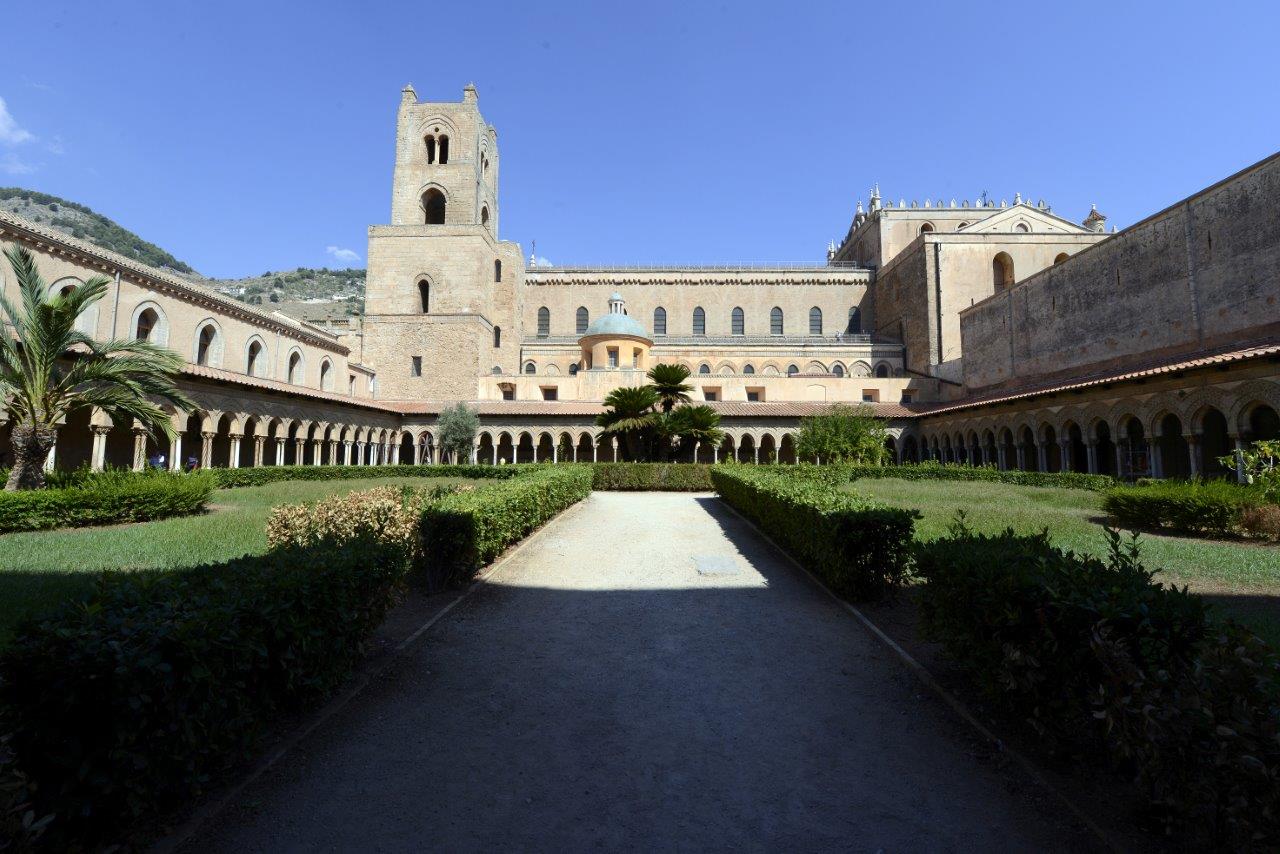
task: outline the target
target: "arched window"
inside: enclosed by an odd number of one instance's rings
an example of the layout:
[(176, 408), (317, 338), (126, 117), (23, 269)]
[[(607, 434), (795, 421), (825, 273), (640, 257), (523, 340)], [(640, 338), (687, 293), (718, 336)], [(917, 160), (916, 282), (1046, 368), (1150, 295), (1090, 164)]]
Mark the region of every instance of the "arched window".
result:
[(449, 137), (445, 135), (441, 135), (439, 138), (439, 163), (443, 165), (448, 163), (449, 153)]
[(886, 378), (890, 376), (890, 371), (889, 366), (885, 363), (880, 363), (875, 370), (875, 376), (879, 378)]
[(501, 260), (494, 260), (494, 282), (502, 282), (502, 264)]
[(1029, 226), (1026, 223), (1020, 222), (1015, 225), (1014, 231), (1022, 233), (1028, 233), (1030, 230)]
[(333, 391), (334, 373), (331, 361), (327, 358), (322, 361), (320, 368), (320, 385), (322, 390), (329, 391)]
[(1011, 286), (1014, 282), (1014, 267), (1012, 259), (1007, 253), (1001, 252), (994, 257), (992, 264), (994, 289), (997, 293)]
[(495, 349), (501, 347), (501, 326), (495, 326), (493, 332), (493, 346)]
[(860, 308), (856, 307), (850, 307), (848, 316), (848, 320), (845, 332), (848, 334), (861, 334), (862, 330), (861, 321)]
[(770, 335), (780, 336), (784, 334), (784, 316), (781, 308), (776, 306), (771, 310), (770, 317)]
[(487, 226), (489, 222), (489, 211), (487, 205), (483, 205), (481, 212), (481, 223), (483, 226)]
[(418, 287), (420, 298), (420, 308), (422, 313), (429, 313), (430, 307), (430, 282), (424, 279), (419, 281)]
[(154, 341), (159, 325), (159, 315), (157, 311), (151, 308), (147, 308), (138, 315), (135, 326), (134, 339), (142, 341)]
[(575, 362), (571, 364), (569, 368), (569, 372), (571, 376), (576, 376), (580, 369), (580, 364)]
[(302, 355), (299, 351), (295, 350), (290, 353), (288, 361), (287, 372), (287, 376), (289, 384), (301, 384), (304, 378), (303, 373)]
[(1068, 259), (1069, 257), (1068, 253), (1064, 252), (1058, 254), (1055, 258), (1053, 263), (1056, 265), (1062, 263)]
[(524, 369), (524, 373), (527, 375), (531, 375), (536, 373), (536, 365), (534, 361), (530, 361), (525, 364)]
[(550, 313), (548, 308), (544, 306), (538, 309), (537, 316), (537, 337), (544, 338), (549, 337), (550, 317)]
[(692, 334), (696, 336), (701, 336), (705, 335), (705, 311), (700, 307), (695, 307), (693, 314)]
[(957, 225), (956, 230), (961, 230), (967, 227), (968, 223), (966, 222), (962, 222)]
[(744, 335), (745, 322), (743, 309), (739, 307), (735, 307), (732, 311), (731, 322), (731, 330), (733, 335)]
[(809, 317), (809, 335), (814, 336), (821, 336), (823, 332), (822, 316), (822, 312), (820, 308), (815, 306), (810, 308)]
[(667, 315), (664, 307), (658, 307), (654, 309), (653, 318), (653, 332), (655, 336), (665, 336), (667, 333)]
[(798, 372), (798, 367), (794, 364), (790, 364), (787, 368), (786, 372), (788, 376), (795, 376)]
[(709, 365), (704, 363), (699, 366), (698, 373), (701, 375), (708, 375), (711, 373), (711, 369)]
[(446, 220), (446, 199), (443, 192), (437, 188), (432, 187), (426, 190), (422, 197), (422, 204), (425, 224), (444, 224)]
[(581, 335), (585, 334), (589, 325), (589, 312), (587, 308), (580, 306), (576, 311), (576, 334)]
[(436, 159), (436, 152), (437, 148), (435, 136), (428, 135), (425, 139), (425, 143), (427, 162), (429, 164), (434, 164)]
[(755, 371), (754, 366), (749, 363), (743, 366), (743, 374), (748, 375), (754, 375)]
[(920, 234), (924, 234), (933, 232), (934, 228), (932, 224), (927, 221), (920, 226), (919, 231)]
[(837, 377), (845, 377), (845, 370), (842, 364), (837, 363), (832, 366), (831, 372)]
[(222, 342), (218, 327), (213, 321), (206, 321), (200, 328), (197, 335), (195, 360), (198, 365), (217, 366), (221, 364), (222, 354)]
[(264, 376), (265, 358), (265, 347), (261, 341), (256, 338), (249, 343), (246, 355), (246, 373), (250, 376)]

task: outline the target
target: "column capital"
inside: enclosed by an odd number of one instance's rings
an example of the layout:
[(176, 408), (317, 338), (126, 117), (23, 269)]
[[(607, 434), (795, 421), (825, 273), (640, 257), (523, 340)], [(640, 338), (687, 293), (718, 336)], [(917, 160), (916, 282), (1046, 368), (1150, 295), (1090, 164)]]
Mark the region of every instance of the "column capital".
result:
[(91, 425), (91, 430), (95, 435), (104, 436), (108, 434), (113, 428), (106, 425)]

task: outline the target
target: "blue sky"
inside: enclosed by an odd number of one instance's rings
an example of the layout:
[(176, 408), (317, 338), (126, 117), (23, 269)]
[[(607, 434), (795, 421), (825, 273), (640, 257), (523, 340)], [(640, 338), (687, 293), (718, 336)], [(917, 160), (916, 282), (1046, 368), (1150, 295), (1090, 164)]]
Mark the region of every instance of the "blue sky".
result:
[(0, 184), (31, 187), (90, 205), (212, 276), (237, 276), (299, 266), (348, 266), (329, 250), (347, 250), (363, 266), (367, 225), (388, 221), (396, 107), (402, 85), (412, 81), (423, 100), (458, 100), (468, 80), (478, 86), (482, 113), (498, 130), (502, 158), (502, 236), (558, 263), (716, 263), (821, 260), (827, 241), (844, 234), (857, 201), (875, 181), (890, 198), (1044, 197), (1060, 215), (1079, 221), (1093, 202), (1116, 224), (1125, 226), (1272, 153), (1280, 143), (1274, 60), (1280, 11), (1266, 3), (765, 3), (648, 2), (644, 3), (142, 2), (44, 2), (8, 4), (0, 63)]

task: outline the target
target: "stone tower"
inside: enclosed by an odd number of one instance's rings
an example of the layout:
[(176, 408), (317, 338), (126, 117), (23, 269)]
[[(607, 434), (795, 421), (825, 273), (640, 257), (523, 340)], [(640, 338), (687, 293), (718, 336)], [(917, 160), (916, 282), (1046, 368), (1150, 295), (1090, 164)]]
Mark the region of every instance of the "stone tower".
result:
[(406, 399), (475, 400), (481, 374), (516, 372), (519, 358), (518, 303), (523, 267), (519, 246), (499, 240), (497, 195), (499, 160), (495, 130), (480, 115), (475, 86), (467, 85), (461, 102), (419, 102), (412, 86), (404, 87), (398, 110), (390, 224), (370, 226), (365, 306), (364, 359), (379, 366), (380, 397)]

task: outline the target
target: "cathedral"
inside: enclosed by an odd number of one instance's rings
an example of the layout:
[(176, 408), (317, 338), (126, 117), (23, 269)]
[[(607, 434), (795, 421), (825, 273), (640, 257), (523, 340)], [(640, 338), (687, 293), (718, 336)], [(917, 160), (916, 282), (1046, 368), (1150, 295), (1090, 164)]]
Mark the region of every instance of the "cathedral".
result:
[(700, 461), (792, 462), (799, 419), (835, 403), (864, 404), (886, 421), (894, 458), (1160, 478), (1223, 473), (1219, 458), (1251, 440), (1280, 436), (1280, 156), (1273, 156), (1118, 233), (1095, 208), (1073, 221), (1040, 199), (885, 200), (877, 187), (852, 212), (845, 236), (812, 265), (684, 267), (546, 267), (501, 236), (497, 129), (483, 118), (474, 85), (457, 101), (423, 102), (409, 85), (398, 106), (389, 222), (370, 226), (364, 315), (345, 324), (315, 325), (247, 305), (19, 218), (0, 213), (0, 241), (25, 243), (37, 253), (46, 279), (63, 288), (96, 273), (114, 277), (113, 292), (82, 324), (92, 335), (148, 337), (188, 356), (181, 384), (201, 409), (174, 415), (175, 441), (157, 440), (95, 412), (73, 413), (60, 431), (54, 466), (135, 465), (159, 452), (173, 465), (392, 464), (440, 459), (434, 421), (440, 410), (463, 401), (479, 413), (482, 427), (471, 457), (481, 463), (616, 459), (619, 449), (594, 426), (606, 394), (618, 387), (643, 384), (650, 365), (673, 362), (689, 368), (694, 400), (717, 409), (727, 440), (695, 452)]

